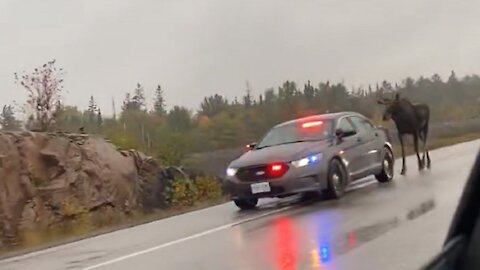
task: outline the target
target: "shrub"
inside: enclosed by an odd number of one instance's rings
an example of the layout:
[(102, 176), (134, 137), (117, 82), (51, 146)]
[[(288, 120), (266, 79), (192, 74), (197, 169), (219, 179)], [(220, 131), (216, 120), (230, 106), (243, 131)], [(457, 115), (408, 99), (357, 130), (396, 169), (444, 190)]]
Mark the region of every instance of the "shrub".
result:
[(188, 179), (179, 179), (172, 182), (171, 185), (169, 197), (167, 194), (167, 200), (169, 201), (169, 205), (173, 207), (180, 207), (193, 206), (196, 201), (198, 196), (198, 192), (196, 187), (192, 180)]
[(207, 177), (200, 177), (194, 180), (194, 182), (196, 187), (198, 191), (198, 194), (197, 201), (216, 201), (220, 200), (223, 196), (222, 186), (220, 182), (216, 179)]
[(165, 186), (164, 195), (169, 206), (174, 207), (184, 207), (193, 206), (197, 203), (202, 202), (212, 202), (219, 201), (223, 196), (222, 184), (217, 179), (208, 177), (199, 177), (194, 180), (188, 179), (180, 179), (172, 181), (169, 186)]

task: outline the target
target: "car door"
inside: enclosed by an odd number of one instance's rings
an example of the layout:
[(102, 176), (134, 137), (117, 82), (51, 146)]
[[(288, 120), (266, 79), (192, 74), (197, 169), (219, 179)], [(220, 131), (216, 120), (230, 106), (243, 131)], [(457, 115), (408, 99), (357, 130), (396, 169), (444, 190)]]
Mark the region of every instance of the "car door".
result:
[(359, 174), (362, 167), (361, 153), (363, 152), (361, 140), (360, 135), (353, 125), (349, 117), (343, 117), (338, 120), (336, 128), (344, 131), (345, 132), (354, 131), (357, 133), (355, 135), (344, 137), (337, 141), (337, 146), (343, 157), (347, 163), (348, 169), (350, 176), (354, 177)]
[(480, 252), (480, 204), (478, 199), (480, 196), (480, 154), (478, 154), (469, 178), (464, 188), (449, 230), (441, 252), (436, 256), (426, 265), (421, 268), (423, 270), (449, 270), (480, 269), (480, 258), (478, 255)]
[(359, 116), (352, 116), (351, 119), (352, 123), (359, 133), (361, 139), (362, 149), (361, 158), (362, 162), (360, 171), (367, 173), (371, 170), (379, 166), (381, 161), (381, 147), (379, 147), (377, 138), (378, 134), (376, 134), (373, 124), (367, 119), (363, 117)]

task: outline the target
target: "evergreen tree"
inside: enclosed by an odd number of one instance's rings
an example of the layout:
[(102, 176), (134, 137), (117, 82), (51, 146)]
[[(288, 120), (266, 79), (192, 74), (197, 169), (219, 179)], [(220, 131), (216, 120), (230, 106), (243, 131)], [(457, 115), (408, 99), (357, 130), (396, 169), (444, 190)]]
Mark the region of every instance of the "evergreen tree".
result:
[(164, 95), (164, 93), (160, 85), (158, 85), (156, 91), (155, 90), (154, 107), (154, 111), (156, 115), (162, 116), (166, 114), (166, 105)]
[(133, 104), (134, 103), (133, 107), (138, 110), (145, 110), (146, 108), (146, 100), (145, 96), (144, 87), (139, 83), (137, 83), (137, 85), (135, 89), (134, 90), (134, 95), (132, 99)]
[(246, 93), (244, 97), (243, 98), (243, 103), (246, 108), (250, 107), (252, 105), (252, 101), (251, 90), (249, 82), (247, 80), (246, 85)]
[(122, 112), (125, 112), (131, 109), (132, 105), (131, 95), (130, 93), (126, 93), (125, 99), (124, 99), (122, 107)]
[(216, 95), (205, 97), (203, 101), (200, 105), (200, 114), (205, 116), (212, 117), (219, 113), (219, 112), (223, 111), (227, 109), (229, 105), (228, 100), (222, 96), (218, 94), (214, 94)]
[(102, 109), (98, 108), (97, 113), (97, 127), (100, 128), (101, 128), (103, 124), (103, 120), (101, 110)]
[(4, 130), (10, 131), (12, 130), (16, 130), (20, 129), (20, 122), (16, 119), (14, 109), (14, 107), (10, 105), (5, 105), (2, 110), (1, 114), (0, 115), (0, 125), (3, 131)]
[(90, 97), (90, 98), (88, 107), (87, 112), (88, 123), (94, 123), (96, 114), (98, 109), (98, 107), (95, 100), (93, 96)]
[(307, 101), (309, 103), (313, 101), (315, 92), (314, 89), (314, 88), (311, 84), (309, 80), (306, 85), (305, 83), (304, 90), (304, 96)]
[(112, 108), (113, 116), (113, 120), (116, 120), (117, 116), (116, 115), (116, 107), (115, 100), (116, 99), (112, 98)]
[(190, 112), (186, 108), (178, 106), (174, 106), (174, 107), (168, 114), (167, 118), (169, 127), (173, 130), (177, 132), (184, 132), (190, 130), (192, 126)]

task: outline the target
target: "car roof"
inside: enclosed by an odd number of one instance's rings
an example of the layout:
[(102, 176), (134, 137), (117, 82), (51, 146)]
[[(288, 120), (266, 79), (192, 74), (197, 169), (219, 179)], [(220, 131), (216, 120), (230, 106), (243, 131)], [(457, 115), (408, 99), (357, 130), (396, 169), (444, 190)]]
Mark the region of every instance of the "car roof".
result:
[(335, 120), (342, 117), (347, 116), (359, 116), (364, 117), (364, 116), (360, 114), (355, 112), (351, 112), (347, 111), (348, 112), (341, 112), (322, 114), (314, 115), (296, 119), (284, 122), (279, 124), (274, 127), (278, 127), (283, 126), (294, 124), (300, 122), (304, 122), (320, 120)]

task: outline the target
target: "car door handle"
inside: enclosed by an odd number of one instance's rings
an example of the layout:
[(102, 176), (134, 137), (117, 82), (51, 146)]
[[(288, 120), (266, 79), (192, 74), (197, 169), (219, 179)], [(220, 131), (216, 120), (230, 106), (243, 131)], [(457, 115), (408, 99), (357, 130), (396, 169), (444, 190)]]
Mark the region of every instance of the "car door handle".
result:
[(361, 138), (357, 138), (357, 142), (360, 142), (358, 143), (362, 142), (362, 139)]

